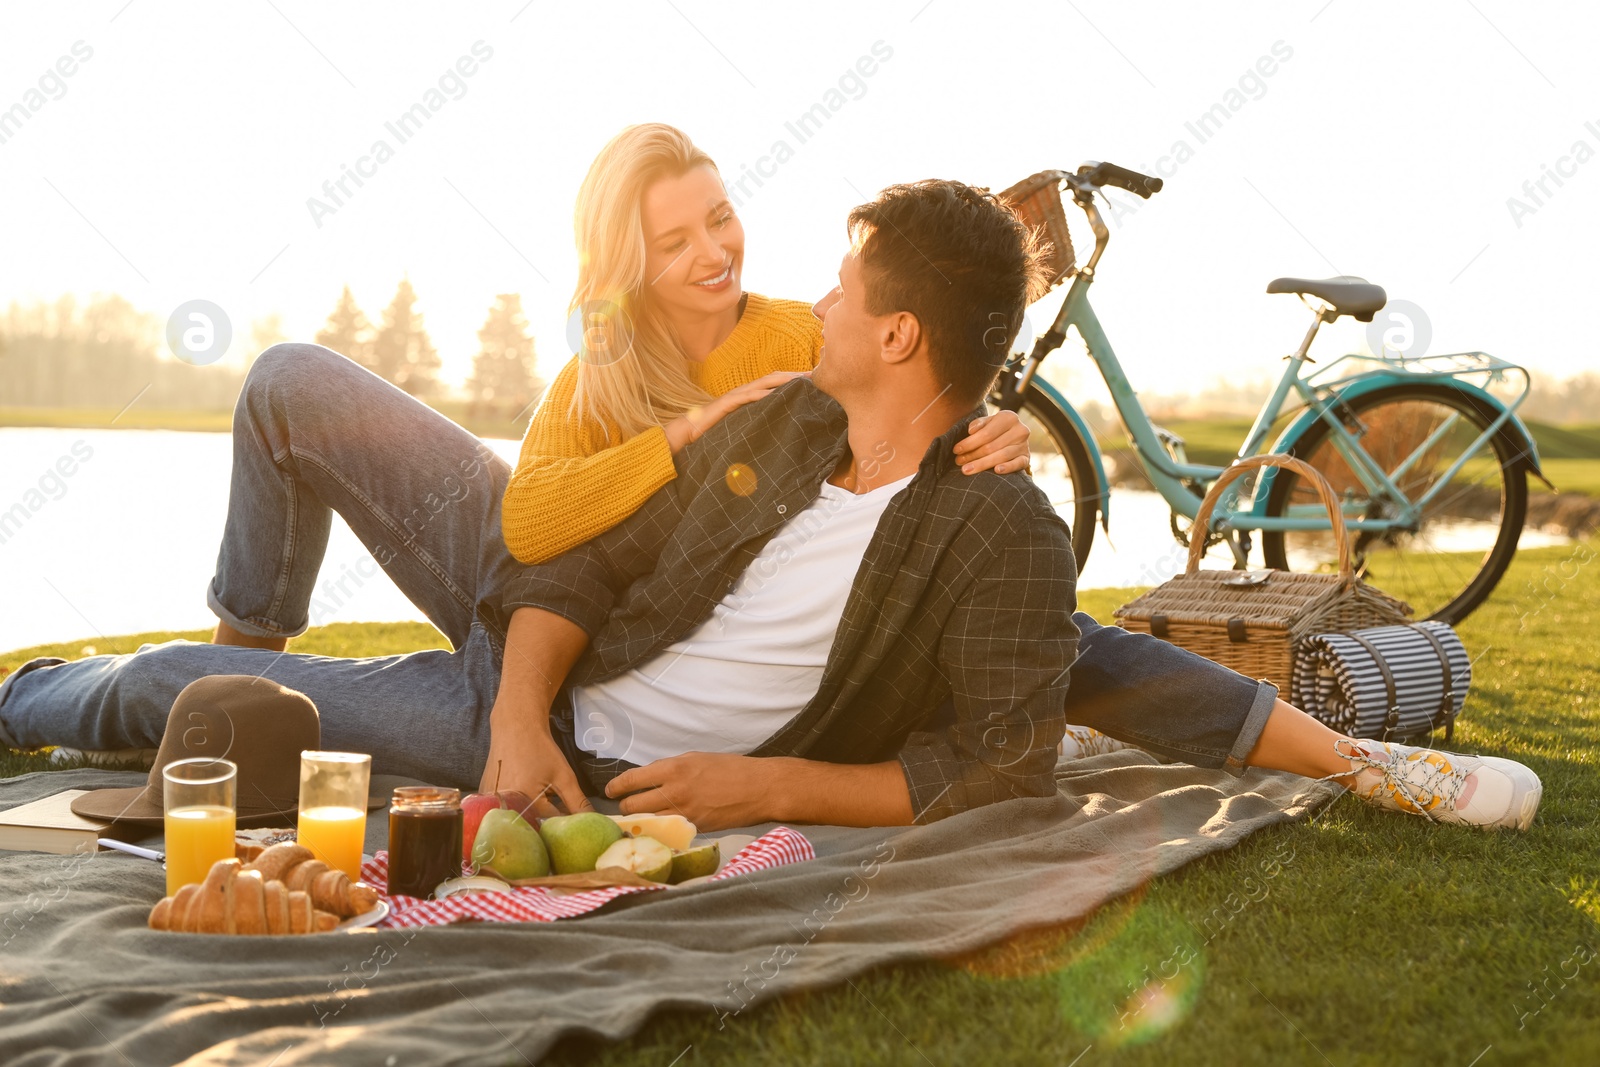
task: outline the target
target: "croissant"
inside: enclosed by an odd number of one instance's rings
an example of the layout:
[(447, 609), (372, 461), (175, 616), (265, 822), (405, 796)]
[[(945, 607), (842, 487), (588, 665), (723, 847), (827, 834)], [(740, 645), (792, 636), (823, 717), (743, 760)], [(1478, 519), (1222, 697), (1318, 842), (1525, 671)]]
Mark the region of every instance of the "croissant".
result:
[(290, 890), (306, 892), (316, 907), (346, 919), (370, 911), (378, 903), (378, 893), (373, 887), (360, 883), (353, 883), (343, 871), (329, 867), (315, 857), (310, 849), (293, 842), (283, 842), (264, 849), (242, 867), (246, 871), (258, 871), (267, 882), (280, 881)]
[(323, 932), (334, 928), (340, 920), (337, 915), (314, 908), (309, 894), (290, 889), (281, 882), (265, 880), (259, 871), (245, 871), (237, 857), (215, 862), (202, 883), (184, 885), (175, 896), (165, 897), (154, 906), (148, 919), (149, 928), (179, 932), (238, 934), (290, 934)]

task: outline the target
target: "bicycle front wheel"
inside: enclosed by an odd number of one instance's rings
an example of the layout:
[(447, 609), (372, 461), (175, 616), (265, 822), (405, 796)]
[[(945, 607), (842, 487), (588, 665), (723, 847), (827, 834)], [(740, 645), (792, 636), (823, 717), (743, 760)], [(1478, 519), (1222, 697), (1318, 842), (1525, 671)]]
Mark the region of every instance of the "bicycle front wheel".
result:
[[(1087, 444), (1072, 421), (1045, 392), (1030, 382), (1016, 415), (1029, 432), (1030, 466), (1034, 482), (1046, 494), (1056, 511), (1069, 523), (1076, 566), (1081, 575), (1092, 544), (1095, 523), (1101, 506), (1099, 486)], [(990, 399), (991, 404), (998, 406), (1001, 398), (997, 389)]]
[[(1498, 416), (1495, 410), (1472, 395), (1443, 384), (1406, 384), (1379, 389), (1351, 400), (1338, 410), (1341, 424), (1409, 502), (1433, 493), (1412, 524), (1383, 531), (1351, 531), (1355, 566), (1368, 583), (1411, 604), (1417, 617), (1457, 624), (1487, 598), (1504, 573), (1515, 551), (1527, 510), (1526, 457), (1517, 438), (1504, 426), (1443, 483), (1447, 474)], [(1334, 443), (1337, 439), (1326, 421), (1318, 420), (1289, 450), (1327, 477), (1342, 500), (1346, 519), (1396, 517), (1401, 505), (1385, 491), (1370, 492)], [(1330, 531), (1263, 531), (1263, 550), (1268, 567), (1290, 570), (1334, 569), (1338, 555)], [(1275, 471), (1265, 513), (1271, 515), (1308, 514), (1317, 509), (1318, 497), (1305, 480), (1289, 471)]]

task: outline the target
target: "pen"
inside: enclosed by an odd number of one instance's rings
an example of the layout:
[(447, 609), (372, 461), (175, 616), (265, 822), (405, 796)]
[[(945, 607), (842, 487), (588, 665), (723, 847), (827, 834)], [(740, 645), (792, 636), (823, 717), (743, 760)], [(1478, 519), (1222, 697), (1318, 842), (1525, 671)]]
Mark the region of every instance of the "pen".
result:
[(164, 862), (165, 856), (163, 852), (137, 846), (113, 839), (103, 837), (98, 839), (98, 843), (102, 846), (146, 859)]

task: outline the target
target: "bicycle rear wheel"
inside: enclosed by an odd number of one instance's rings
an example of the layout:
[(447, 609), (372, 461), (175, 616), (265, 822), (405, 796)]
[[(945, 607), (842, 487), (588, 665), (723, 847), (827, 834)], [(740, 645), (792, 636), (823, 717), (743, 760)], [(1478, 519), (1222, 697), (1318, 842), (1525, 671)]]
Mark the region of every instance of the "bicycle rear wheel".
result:
[[(1352, 533), (1355, 565), (1369, 583), (1412, 604), (1416, 617), (1458, 623), (1487, 598), (1502, 576), (1516, 550), (1527, 509), (1526, 460), (1519, 441), (1505, 427), (1459, 469), (1423, 510), (1414, 528)], [(1468, 393), (1442, 384), (1404, 384), (1376, 390), (1346, 403), (1340, 421), (1410, 501), (1433, 489), (1499, 413)], [(1399, 513), (1395, 501), (1368, 491), (1333, 446), (1328, 423), (1318, 420), (1289, 450), (1318, 469), (1343, 499), (1346, 518), (1387, 517)], [(1300, 570), (1331, 569), (1337, 552), (1330, 531), (1262, 531), (1264, 557), (1269, 567)], [(1280, 517), (1291, 507), (1317, 503), (1313, 489), (1290, 471), (1275, 472), (1265, 512)]]
[[(1016, 415), (1030, 433), (1030, 462), (1033, 480), (1047, 496), (1056, 510), (1070, 525), (1075, 562), (1080, 575), (1089, 554), (1101, 502), (1099, 487), (1089, 449), (1073, 422), (1045, 392), (1030, 382)], [(989, 399), (997, 407), (1001, 398), (998, 387)]]

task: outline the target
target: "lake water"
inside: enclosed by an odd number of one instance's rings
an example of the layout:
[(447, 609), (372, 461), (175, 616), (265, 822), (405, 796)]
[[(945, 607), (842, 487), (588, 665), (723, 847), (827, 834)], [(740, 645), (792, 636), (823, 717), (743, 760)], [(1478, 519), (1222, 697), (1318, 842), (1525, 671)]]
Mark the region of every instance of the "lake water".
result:
[[(210, 628), (216, 620), (204, 603), (225, 516), (232, 442), (229, 434), (158, 431), (0, 428), (0, 518), (10, 512), (14, 521), (0, 528), (0, 650), (144, 631)], [(1183, 568), (1184, 552), (1169, 535), (1167, 505), (1156, 493), (1117, 489), (1112, 494), (1110, 536), (1099, 530), (1080, 584), (1085, 588), (1154, 584)], [(372, 577), (345, 585), (316, 622), (421, 620), (422, 616), (381, 571)], [(322, 576), (346, 576), (369, 558), (350, 530), (336, 517)], [(488, 445), (514, 463), (518, 442), (492, 439)], [(1527, 529), (1522, 546), (1560, 541)], [(1459, 534), (1466, 548), (1483, 535), (1465, 528)], [(21, 503), (26, 519), (12, 509)]]

